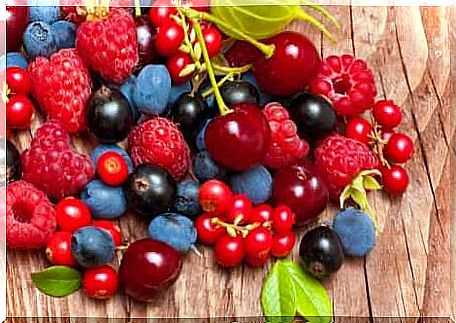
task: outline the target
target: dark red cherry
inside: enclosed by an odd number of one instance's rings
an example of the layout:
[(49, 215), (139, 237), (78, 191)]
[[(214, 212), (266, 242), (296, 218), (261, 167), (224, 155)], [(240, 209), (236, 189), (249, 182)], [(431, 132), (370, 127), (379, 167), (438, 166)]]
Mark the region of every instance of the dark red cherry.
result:
[(28, 7), (22, 6), (6, 6), (7, 14), (7, 29), (8, 37), (6, 37), (7, 45), (7, 51), (17, 51), (22, 45), (22, 36), (24, 32), (28, 22), (29, 16), (29, 11)]
[(205, 133), (205, 141), (207, 150), (214, 160), (227, 168), (237, 171), (245, 170), (261, 162), (265, 156), (269, 148), (270, 138), (270, 130), (268, 122), (259, 108), (256, 104), (246, 103), (233, 106), (233, 112), (225, 115), (216, 117), (209, 124)]
[(158, 54), (156, 53), (155, 42), (156, 30), (151, 24), (146, 16), (138, 16), (135, 21), (136, 31), (138, 44), (139, 58), (139, 65), (143, 66), (151, 63), (158, 58)]
[(253, 68), (254, 75), (259, 86), (266, 92), (272, 95), (283, 96), (288, 96), (304, 90), (312, 78), (316, 75), (320, 61), (319, 55), (315, 47), (310, 40), (301, 34), (290, 31), (285, 31), (264, 41), (267, 44), (271, 44), (275, 45), (275, 52), (271, 58), (264, 57), (254, 63)]

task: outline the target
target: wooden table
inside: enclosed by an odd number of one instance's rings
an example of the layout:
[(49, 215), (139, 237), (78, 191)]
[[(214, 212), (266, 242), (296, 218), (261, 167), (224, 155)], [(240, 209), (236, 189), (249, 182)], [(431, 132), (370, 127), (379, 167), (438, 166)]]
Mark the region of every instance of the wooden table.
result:
[[(450, 203), (456, 194), (451, 194), (451, 157), (455, 150), (455, 108), (455, 98), (450, 96), (451, 86), (455, 84), (456, 60), (450, 61), (450, 47), (455, 58), (455, 26), (450, 27), (450, 20), (456, 24), (456, 7), (361, 7), (341, 6), (329, 8), (341, 23), (342, 29), (336, 35), (337, 43), (330, 43), (311, 28), (301, 23), (293, 23), (290, 28), (304, 33), (314, 41), (323, 55), (350, 53), (366, 60), (374, 70), (378, 86), (379, 98), (391, 98), (401, 105), (404, 115), (403, 130), (410, 134), (415, 143), (416, 153), (407, 166), (411, 180), (408, 192), (401, 198), (392, 198), (380, 193), (370, 195), (371, 200), (380, 218), (381, 226), (376, 247), (367, 258), (348, 260), (340, 271), (325, 282), (333, 301), (337, 321), (375, 321), (381, 317), (402, 317), (415, 322), (419, 316), (448, 317), (455, 312), (455, 298), (450, 291), (456, 292), (455, 279), (450, 280), (450, 221), (456, 219)], [(9, 252), (7, 269), (8, 281), (8, 315), (12, 317), (38, 316), (43, 317), (105, 317), (130, 319), (148, 317), (171, 318), (203, 318), (212, 317), (214, 322), (231, 322), (232, 318), (257, 317), (261, 315), (259, 298), (262, 282), (270, 266), (254, 270), (244, 267), (229, 271), (219, 269), (215, 264), (210, 250), (201, 247), (203, 258), (191, 253), (185, 257), (183, 271), (177, 283), (160, 298), (148, 305), (136, 302), (123, 294), (107, 302), (92, 301), (79, 292), (67, 298), (55, 299), (39, 293), (31, 283), (30, 272), (49, 266), (42, 252)], [(145, 225), (137, 221), (132, 213), (119, 220), (124, 235), (132, 241), (145, 236)], [(38, 120), (29, 132), (19, 133), (15, 138), (21, 150), (25, 149), (38, 125)], [(81, 151), (91, 151), (86, 137), (73, 139), (73, 143)]]

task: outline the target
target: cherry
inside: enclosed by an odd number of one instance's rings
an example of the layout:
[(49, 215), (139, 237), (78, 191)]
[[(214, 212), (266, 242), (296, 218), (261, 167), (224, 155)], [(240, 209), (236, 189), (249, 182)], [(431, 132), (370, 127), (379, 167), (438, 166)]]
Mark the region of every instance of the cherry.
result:
[(104, 229), (110, 234), (113, 239), (115, 246), (119, 246), (122, 245), (123, 240), (120, 228), (114, 221), (104, 220), (94, 220), (92, 224), (93, 226)]
[(203, 244), (208, 245), (212, 245), (224, 234), (225, 230), (224, 228), (211, 222), (215, 216), (210, 213), (206, 213), (199, 216), (195, 222), (195, 227), (197, 231), (198, 238)]
[(179, 52), (179, 48), (184, 40), (185, 35), (183, 30), (181, 26), (175, 22), (171, 22), (166, 24), (159, 27), (156, 35), (155, 44), (157, 52), (161, 55), (167, 57), (171, 56)]
[[(182, 261), (178, 252), (173, 248), (167, 244), (147, 237), (146, 239), (138, 240), (132, 243), (124, 254), (122, 260), (119, 271), (120, 282), (127, 294), (140, 301), (151, 301), (161, 291), (170, 287), (176, 281), (180, 274), (182, 266)], [(140, 269), (140, 273), (138, 276), (138, 269)]]
[(287, 231), (289, 232), (274, 235), (271, 250), (271, 254), (275, 257), (285, 257), (290, 254), (296, 242), (296, 234), (292, 231)]
[(27, 129), (30, 125), (33, 118), (34, 112), (34, 108), (32, 103), (26, 96), (20, 95), (16, 95), (10, 98), (6, 106), (6, 122), (8, 127), (12, 129), (18, 129), (22, 130)]
[(71, 244), (72, 234), (69, 232), (55, 232), (50, 239), (47, 245), (46, 251), (46, 255), (48, 259), (52, 264), (57, 265), (72, 266), (76, 266), (77, 263), (72, 253), (71, 248)]
[(240, 40), (237, 40), (228, 50), (224, 55), (231, 67), (240, 67), (246, 65), (251, 64), (262, 58), (262, 53), (253, 45), (248, 42)]
[(368, 144), (371, 140), (372, 139), (368, 136), (371, 134), (372, 130), (372, 126), (369, 121), (363, 118), (353, 118), (348, 121), (346, 127), (345, 132), (346, 130), (346, 136), (349, 138), (357, 140), (366, 144)]
[(412, 157), (414, 148), (412, 139), (408, 135), (400, 133), (393, 134), (384, 148), (384, 153), (387, 160), (393, 163), (404, 163), (408, 161)]
[(245, 238), (246, 254), (253, 257), (263, 258), (265, 255), (269, 255), (272, 245), (273, 240), (273, 236), (271, 232), (266, 228), (262, 226), (252, 230)]
[(175, 6), (172, 3), (172, 1), (166, 0), (159, 0), (155, 2), (154, 7), (151, 7), (148, 13), (148, 17), (151, 24), (156, 27), (160, 27), (168, 23), (173, 21), (171, 15), (175, 14), (177, 10)]
[(69, 197), (60, 201), (56, 206), (56, 215), (57, 223), (59, 227), (62, 231), (73, 232), (78, 229), (85, 226), (89, 226), (92, 222), (90, 209), (88, 208), (86, 204), (79, 199), (73, 197)]
[(392, 129), (396, 127), (401, 123), (402, 119), (402, 114), (399, 107), (393, 101), (389, 100), (380, 100), (374, 104), (373, 109), (373, 114), (374, 118), (377, 122), (381, 126), (386, 129)]
[(194, 63), (192, 59), (187, 53), (180, 52), (168, 58), (166, 65), (171, 77), (172, 81), (177, 84), (185, 83), (192, 78), (192, 73), (186, 76), (180, 76), (180, 74), (186, 66)]
[(272, 215), (272, 228), (274, 229), (275, 233), (286, 233), (291, 231), (294, 224), (295, 224), (296, 218), (295, 214), (293, 212), (288, 206), (284, 205), (279, 205), (274, 211)]
[(264, 158), (269, 148), (270, 138), (270, 128), (267, 120), (257, 105), (249, 103), (244, 103), (232, 107), (234, 111), (223, 116), (219, 116), (213, 119), (209, 124), (205, 133), (205, 142), (207, 150), (214, 160), (227, 168), (238, 171), (245, 170), (261, 162)]
[(226, 221), (230, 223), (241, 224), (248, 223), (253, 207), (251, 200), (245, 195), (239, 194), (238, 195), (234, 195), (231, 201), (226, 217)]
[(200, 186), (199, 193), (199, 201), (201, 206), (203, 210), (207, 212), (211, 212), (215, 216), (221, 216), (226, 214), (230, 207), (233, 194), (229, 186), (222, 182), (218, 180), (209, 180)]
[(135, 19), (135, 25), (138, 44), (139, 60), (139, 65), (144, 66), (151, 63), (156, 60), (158, 55), (156, 51), (155, 44), (156, 31), (154, 27), (150, 23), (146, 16), (140, 16)]
[(260, 87), (266, 92), (272, 95), (285, 96), (292, 95), (305, 89), (311, 80), (317, 73), (320, 62), (320, 57), (315, 47), (310, 40), (301, 34), (290, 31), (285, 31), (268, 39), (263, 43), (275, 45), (275, 52), (271, 58), (264, 57), (254, 63), (253, 68), (254, 75)]
[(21, 68), (17, 67), (9, 67), (6, 71), (6, 82), (10, 90), (15, 94), (23, 95), (27, 95), (31, 90), (31, 79), (29, 73)]
[(22, 45), (23, 34), (28, 23), (29, 17), (29, 8), (26, 6), (16, 6), (12, 4), (19, 1), (10, 1), (11, 6), (6, 6), (7, 14), (5, 15), (6, 19), (6, 27), (8, 34), (8, 36), (6, 40), (7, 44), (7, 52), (19, 50)]
[(281, 169), (275, 176), (273, 182), (273, 197), (276, 204), (284, 204), (290, 207), (296, 215), (296, 225), (302, 225), (309, 220), (314, 218), (324, 211), (328, 203), (329, 197), (327, 186), (314, 166), (307, 164), (299, 164), (293, 166)]
[(402, 166), (395, 165), (390, 168), (382, 170), (382, 179), (384, 187), (387, 192), (392, 195), (399, 195), (403, 194), (406, 190), (408, 186), (409, 182), (409, 177), (406, 170)]
[(250, 223), (259, 223), (261, 224), (271, 220), (273, 211), (273, 209), (270, 205), (266, 204), (258, 204), (252, 211), (249, 220)]
[(108, 265), (98, 267), (85, 269), (83, 274), (82, 285), (84, 293), (88, 296), (95, 299), (101, 300), (105, 300), (110, 298), (116, 294), (118, 287), (118, 281), (119, 283), (118, 275), (115, 269)]
[(244, 242), (243, 238), (239, 236), (233, 237), (227, 234), (225, 234), (217, 240), (214, 249), (214, 253), (216, 260), (218, 264), (224, 267), (235, 267), (239, 265), (242, 261), (245, 255), (245, 251)]
[(217, 55), (220, 51), (222, 46), (223, 38), (222, 40), (222, 35), (218, 28), (216, 26), (212, 25), (208, 25), (208, 27), (204, 28), (202, 31), (203, 37), (206, 44), (207, 49), (209, 57), (213, 57)]
[(96, 167), (98, 175), (102, 181), (109, 185), (115, 186), (119, 186), (124, 183), (127, 179), (129, 174), (128, 166), (123, 156), (116, 152), (106, 152), (99, 157)]

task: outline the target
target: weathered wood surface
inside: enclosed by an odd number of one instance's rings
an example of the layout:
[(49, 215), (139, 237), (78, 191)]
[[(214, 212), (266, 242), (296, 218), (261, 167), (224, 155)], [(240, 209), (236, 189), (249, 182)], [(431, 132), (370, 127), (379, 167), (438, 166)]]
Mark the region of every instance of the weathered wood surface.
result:
[[(375, 72), (380, 97), (394, 100), (403, 107), (404, 119), (401, 129), (410, 134), (415, 141), (416, 153), (407, 166), (411, 180), (408, 192), (401, 198), (391, 198), (381, 193), (370, 196), (380, 218), (381, 228), (376, 248), (366, 259), (348, 260), (338, 273), (325, 282), (333, 299), (336, 322), (380, 322), (382, 317), (402, 317), (401, 321), (416, 322), (418, 317), (448, 317), (455, 314), (455, 279), (450, 279), (450, 223), (452, 214), (454, 223), (455, 211), (450, 203), (456, 197), (451, 178), (452, 156), (455, 152), (455, 98), (449, 94), (456, 83), (456, 60), (450, 61), (450, 48), (455, 58), (455, 41), (456, 9), (448, 7), (375, 7), (339, 6), (330, 8), (343, 27), (336, 35), (337, 43), (330, 43), (308, 26), (298, 23), (291, 24), (290, 28), (305, 33), (316, 43), (323, 55), (350, 53), (367, 60)], [(41, 294), (32, 286), (29, 273), (47, 266), (44, 254), (25, 252), (9, 252), (7, 271), (8, 283), (7, 302), (8, 317), (38, 316), (43, 317), (103, 317), (131, 319), (149, 317), (172, 318), (203, 318), (212, 317), (214, 322), (232, 321), (221, 317), (239, 318), (261, 316), (261, 309), (259, 299), (262, 281), (269, 267), (254, 270), (244, 267), (228, 271), (219, 269), (215, 264), (210, 249), (201, 248), (203, 255), (202, 259), (191, 253), (185, 257), (183, 271), (177, 283), (159, 299), (147, 305), (136, 302), (123, 295), (106, 302), (95, 302), (78, 293), (63, 299), (52, 299)], [(146, 226), (130, 214), (119, 221), (124, 234), (130, 242), (146, 235)], [(17, 134), (15, 139), (21, 150), (28, 146), (31, 135), (39, 124), (38, 119), (31, 131)], [(87, 144), (87, 138), (74, 138), (73, 143), (82, 151), (90, 151), (91, 145)], [(330, 209), (325, 216), (330, 216)]]

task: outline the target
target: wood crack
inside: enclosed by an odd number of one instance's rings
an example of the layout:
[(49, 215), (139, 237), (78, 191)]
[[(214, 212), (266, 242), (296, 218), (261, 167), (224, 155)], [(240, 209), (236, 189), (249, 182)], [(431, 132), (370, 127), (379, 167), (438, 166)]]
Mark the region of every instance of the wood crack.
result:
[(416, 303), (418, 305), (418, 309), (420, 312), (419, 305), (419, 299), (417, 294), (416, 279), (415, 273), (413, 267), (413, 263), (410, 251), (407, 234), (405, 228), (405, 222), (402, 216), (401, 218), (402, 224), (402, 228), (405, 239), (405, 243), (408, 261), (409, 267), (412, 277), (412, 283), (415, 297)]
[(367, 258), (368, 257), (364, 256), (363, 270), (364, 274), (365, 283), (367, 299), (369, 315), (369, 322), (372, 323), (374, 322), (373, 317), (373, 313), (371, 300), (369, 288), (369, 282), (367, 272)]
[(429, 67), (427, 67), (427, 72), (430, 78), (431, 83), (432, 87), (437, 99), (438, 105), (440, 109), (438, 109), (438, 115), (439, 125), (442, 131), (445, 144), (448, 149), (450, 147), (448, 138), (445, 130), (443, 117), (441, 113), (442, 109), (444, 108), (443, 101), (439, 92), (432, 74), (429, 69)]

